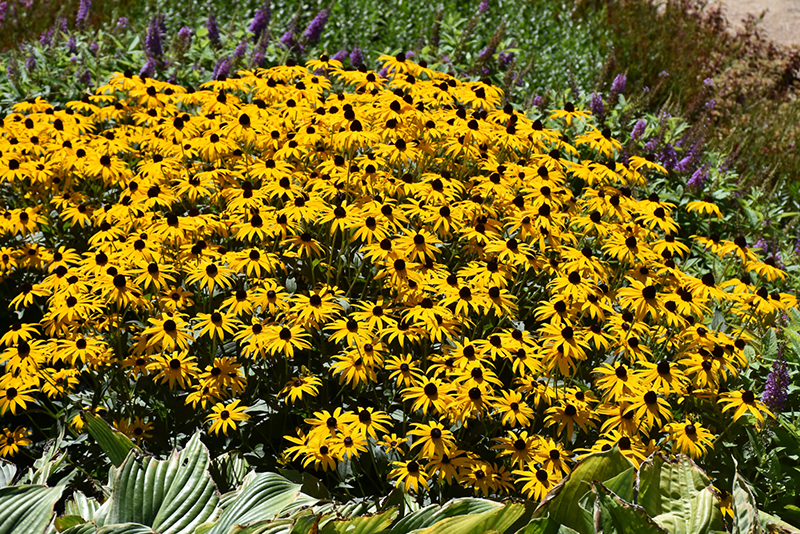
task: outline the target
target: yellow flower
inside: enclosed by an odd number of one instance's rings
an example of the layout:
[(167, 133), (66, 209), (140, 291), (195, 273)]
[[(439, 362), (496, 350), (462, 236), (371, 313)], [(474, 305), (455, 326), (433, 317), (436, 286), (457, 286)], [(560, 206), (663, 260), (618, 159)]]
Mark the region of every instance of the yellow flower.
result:
[(206, 421), (209, 422), (213, 421), (211, 426), (208, 432), (218, 434), (221, 430), (227, 437), (228, 429), (235, 430), (237, 426), (235, 422), (248, 420), (251, 417), (243, 412), (249, 407), (245, 406), (239, 406), (239, 399), (236, 399), (226, 405), (218, 403), (212, 407), (213, 413), (207, 416)]

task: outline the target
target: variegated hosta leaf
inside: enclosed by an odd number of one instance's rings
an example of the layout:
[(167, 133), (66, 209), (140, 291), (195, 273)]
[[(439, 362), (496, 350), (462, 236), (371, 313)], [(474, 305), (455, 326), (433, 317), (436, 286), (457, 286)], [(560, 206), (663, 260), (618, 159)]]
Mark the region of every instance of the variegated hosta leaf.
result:
[(753, 496), (747, 484), (737, 472), (734, 479), (732, 497), (732, 505), (734, 518), (733, 525), (733, 534), (761, 534), (762, 531), (758, 515), (758, 510)]

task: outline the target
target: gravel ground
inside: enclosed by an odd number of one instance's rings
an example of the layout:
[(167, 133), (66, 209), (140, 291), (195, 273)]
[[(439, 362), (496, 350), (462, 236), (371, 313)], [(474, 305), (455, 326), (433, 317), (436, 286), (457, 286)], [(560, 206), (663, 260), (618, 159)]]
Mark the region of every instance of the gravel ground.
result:
[(728, 19), (732, 24), (742, 26), (741, 20), (751, 13), (757, 16), (765, 12), (761, 26), (772, 40), (787, 45), (800, 45), (800, 0), (723, 0), (724, 11)]

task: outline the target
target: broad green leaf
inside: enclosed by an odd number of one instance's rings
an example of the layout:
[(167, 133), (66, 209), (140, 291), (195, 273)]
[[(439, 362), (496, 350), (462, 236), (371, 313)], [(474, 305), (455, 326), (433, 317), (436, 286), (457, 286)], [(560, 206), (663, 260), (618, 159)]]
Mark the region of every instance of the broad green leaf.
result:
[(555, 521), (549, 518), (534, 518), (526, 526), (516, 532), (516, 534), (559, 534), (560, 529), (562, 526)]
[(507, 503), (499, 508), (478, 514), (461, 515), (444, 519), (428, 527), (412, 531), (410, 534), (483, 534), (488, 531), (503, 532), (514, 524), (525, 512), (525, 505), (516, 503)]
[(712, 490), (708, 477), (686, 455), (679, 455), (675, 460), (669, 460), (660, 455), (654, 455), (641, 465), (638, 475), (638, 485), (639, 489), (638, 502), (660, 527), (674, 534), (705, 534), (712, 530), (724, 530), (719, 504)]
[(136, 523), (125, 523), (123, 524), (118, 524), (102, 527), (97, 530), (97, 534), (160, 534), (160, 533), (147, 526)]
[(81, 491), (75, 491), (70, 499), (66, 502), (65, 509), (66, 515), (73, 515), (82, 517), (85, 521), (91, 521), (94, 519), (94, 515), (100, 505), (96, 500), (87, 498)]
[(132, 451), (121, 467), (112, 470), (113, 488), (107, 513), (98, 520), (98, 526), (109, 526), (125, 523), (136, 523), (149, 526), (160, 534), (191, 534), (197, 526), (201, 525), (214, 515), (219, 498), (216, 489), (208, 471), (209, 459), (207, 450), (200, 440), (198, 432), (190, 440), (184, 450), (173, 452), (169, 459), (162, 461), (151, 458), (138, 459)]
[(37, 534), (45, 532), (50, 522), (55, 504), (60, 498), (64, 488), (59, 486), (53, 488), (37, 485), (24, 485), (0, 488), (0, 534)]
[(603, 534), (666, 534), (666, 531), (661, 528), (647, 515), (642, 507), (632, 504), (621, 499), (602, 484), (596, 482), (593, 486), (593, 490), (597, 497), (597, 505), (600, 511), (599, 518), (602, 525), (596, 525), (598, 533), (602, 530)]
[(496, 510), (502, 507), (501, 503), (485, 499), (469, 498), (453, 499), (444, 505), (430, 505), (406, 516), (399, 520), (391, 530), (392, 534), (402, 534), (413, 530), (431, 526), (444, 519), (457, 516), (479, 514)]
[(16, 465), (4, 459), (0, 459), (0, 487), (4, 487), (10, 484), (14, 478), (16, 474), (17, 470)]
[(360, 516), (345, 520), (335, 520), (328, 523), (320, 530), (320, 534), (377, 534), (383, 532), (388, 529), (398, 512), (397, 508), (393, 508), (382, 513), (369, 516)]
[(114, 466), (118, 467), (122, 465), (131, 449), (139, 450), (129, 438), (122, 433), (112, 428), (101, 418), (89, 412), (84, 412), (88, 432), (97, 442), (109, 458)]
[(54, 521), (54, 526), (58, 532), (62, 532), (69, 528), (85, 523), (87, 523), (83, 517), (75, 515), (64, 515), (66, 516), (56, 517)]
[(619, 498), (629, 503), (633, 501), (634, 495), (634, 482), (636, 471), (634, 467), (632, 467), (627, 470), (612, 478), (603, 483), (603, 486)]
[(84, 523), (76, 526), (71, 527), (63, 531), (62, 534), (96, 534), (97, 528), (94, 523)]
[(586, 510), (579, 505), (580, 501), (591, 489), (592, 482), (596, 481), (603, 482), (618, 476), (632, 467), (632, 463), (615, 447), (608, 451), (595, 453), (585, 457), (576, 467), (573, 472), (551, 489), (539, 505), (534, 513), (534, 517), (540, 517), (547, 513), (552, 520), (576, 530), (581, 534), (594, 534), (593, 520), (591, 511)]
[(759, 520), (764, 529), (771, 534), (800, 534), (800, 529), (787, 523), (779, 518), (759, 510)]
[(301, 485), (295, 484), (275, 473), (260, 473), (254, 479), (224, 511), (218, 523), (208, 530), (206, 534), (228, 534), (232, 527), (239, 525), (245, 526), (260, 522), (274, 519), (288, 506), (298, 499), (301, 494)]
[(291, 519), (277, 519), (275, 520), (261, 521), (250, 525), (246, 527), (235, 525), (229, 534), (290, 534), (295, 521)]
[(753, 496), (747, 484), (737, 472), (733, 482), (732, 502), (732, 506), (734, 518), (733, 523), (733, 534), (761, 534), (762, 531), (758, 516), (758, 510)]

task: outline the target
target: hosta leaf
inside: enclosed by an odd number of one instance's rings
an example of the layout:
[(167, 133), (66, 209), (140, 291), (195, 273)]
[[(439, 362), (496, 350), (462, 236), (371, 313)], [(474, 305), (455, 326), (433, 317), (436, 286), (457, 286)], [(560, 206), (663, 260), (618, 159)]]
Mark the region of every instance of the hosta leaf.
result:
[(97, 534), (160, 534), (149, 527), (138, 523), (126, 523), (122, 524), (118, 524), (102, 527), (97, 530)]
[(109, 458), (114, 466), (118, 467), (122, 465), (131, 449), (138, 449), (130, 439), (122, 433), (112, 428), (101, 418), (89, 412), (84, 412), (88, 432), (97, 442)]
[(301, 484), (295, 484), (275, 473), (260, 473), (249, 484), (234, 501), (229, 504), (222, 514), (218, 523), (208, 530), (205, 534), (228, 534), (235, 525), (247, 526), (256, 523), (274, 519), (287, 507), (297, 500), (302, 494), (300, 490)]
[(514, 524), (525, 512), (525, 505), (516, 503), (508, 503), (496, 509), (477, 514), (462, 515), (446, 518), (428, 527), (412, 531), (412, 534), (483, 534), (488, 531), (503, 532)]
[(800, 534), (800, 529), (791, 525), (776, 517), (759, 510), (759, 519), (762, 526), (769, 534)]
[(162, 461), (151, 458), (138, 459), (131, 452), (120, 468), (113, 470), (112, 480), (113, 488), (107, 513), (97, 520), (99, 526), (109, 526), (125, 523), (136, 523), (150, 527), (160, 534), (191, 534), (195, 528), (212, 517), (216, 510), (219, 497), (208, 471), (209, 460), (207, 450), (196, 433), (190, 440), (184, 450), (172, 454), (169, 459)]
[(0, 488), (8, 485), (12, 482), (17, 471), (16, 465), (3, 459), (0, 459)]
[(96, 500), (87, 498), (81, 491), (75, 491), (72, 496), (67, 502), (65, 506), (65, 514), (68, 515), (80, 516), (87, 521), (91, 521), (94, 519), (94, 515), (100, 505)]
[(397, 522), (391, 530), (392, 534), (403, 534), (413, 530), (431, 526), (444, 519), (457, 516), (483, 513), (501, 508), (502, 504), (491, 500), (472, 498), (461, 498), (452, 500), (443, 505), (430, 505), (406, 516)]
[(60, 499), (64, 486), (58, 486), (53, 488), (37, 485), (23, 485), (4, 488), (0, 488), (0, 534), (37, 534), (45, 532), (50, 522), (55, 503)]
[(646, 513), (643, 508), (624, 501), (602, 484), (596, 482), (593, 486), (593, 490), (597, 497), (597, 505), (600, 511), (599, 518), (601, 524), (595, 524), (598, 532), (602, 530), (603, 534), (666, 534), (666, 531), (659, 527)]
[(549, 518), (535, 518), (524, 527), (516, 532), (516, 534), (559, 534), (562, 527), (559, 523)]
[(320, 534), (377, 534), (383, 532), (388, 529), (398, 512), (398, 509), (391, 509), (382, 513), (369, 516), (360, 516), (345, 520), (335, 520), (328, 523), (320, 530)]
[(733, 525), (733, 534), (761, 534), (762, 530), (759, 522), (758, 511), (754, 498), (747, 484), (737, 472), (733, 482), (732, 505), (734, 518)]
[(708, 477), (686, 455), (679, 455), (675, 460), (669, 460), (660, 455), (655, 455), (641, 465), (638, 475), (638, 503), (661, 527), (674, 534), (704, 534), (714, 530), (724, 530), (719, 504), (712, 490)]
[(54, 526), (58, 532), (63, 532), (67, 529), (81, 524), (86, 523), (83, 517), (75, 515), (64, 515), (66, 516), (56, 517), (54, 521)]
[(573, 472), (551, 489), (534, 512), (534, 517), (539, 517), (547, 513), (552, 520), (571, 528), (582, 534), (594, 534), (592, 512), (581, 507), (579, 503), (586, 494), (591, 491), (591, 484), (595, 481), (604, 482), (625, 472), (631, 468), (632, 464), (616, 446), (608, 451), (596, 453), (586, 456), (576, 467)]

